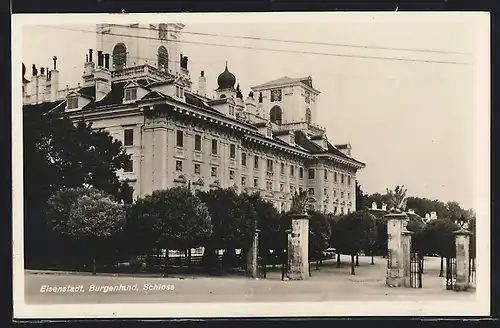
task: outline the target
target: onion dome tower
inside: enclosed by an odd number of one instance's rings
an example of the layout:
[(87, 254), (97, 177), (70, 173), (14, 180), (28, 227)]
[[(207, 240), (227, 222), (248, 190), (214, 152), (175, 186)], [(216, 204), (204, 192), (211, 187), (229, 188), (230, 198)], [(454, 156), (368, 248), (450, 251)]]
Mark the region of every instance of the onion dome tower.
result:
[(234, 86), (236, 83), (236, 77), (229, 71), (227, 65), (227, 61), (226, 63), (225, 70), (217, 77), (218, 88), (214, 90), (217, 92), (217, 98), (234, 98), (236, 95), (236, 88), (235, 90)]

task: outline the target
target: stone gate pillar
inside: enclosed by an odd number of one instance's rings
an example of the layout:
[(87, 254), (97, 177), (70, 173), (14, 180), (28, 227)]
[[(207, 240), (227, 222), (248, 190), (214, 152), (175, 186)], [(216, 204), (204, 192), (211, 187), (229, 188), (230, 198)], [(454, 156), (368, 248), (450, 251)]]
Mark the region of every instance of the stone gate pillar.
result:
[(260, 230), (255, 228), (254, 232), (252, 244), (252, 247), (249, 249), (247, 259), (247, 275), (253, 278), (258, 278), (258, 261), (259, 239), (259, 234)]
[(462, 228), (454, 232), (455, 236), (456, 258), (456, 281), (454, 285), (454, 291), (465, 291), (470, 288), (469, 279), (469, 242), (471, 233), (467, 230)]
[(308, 240), (309, 240), (309, 215), (304, 213), (305, 214), (292, 214), (292, 226), (290, 238), (288, 246), (288, 251), (289, 263), (287, 275), (290, 280), (305, 280), (309, 278)]
[(404, 261), (403, 257), (402, 236), (404, 221), (406, 221), (408, 217), (404, 214), (400, 213), (390, 213), (385, 216), (387, 219), (388, 241), (388, 266), (386, 280), (386, 285), (390, 287), (401, 287), (403, 284), (403, 265)]
[(408, 231), (405, 227), (402, 233), (402, 242), (403, 264), (403, 286), (408, 288), (411, 287), (411, 277), (410, 279), (411, 273), (411, 239), (414, 232)]

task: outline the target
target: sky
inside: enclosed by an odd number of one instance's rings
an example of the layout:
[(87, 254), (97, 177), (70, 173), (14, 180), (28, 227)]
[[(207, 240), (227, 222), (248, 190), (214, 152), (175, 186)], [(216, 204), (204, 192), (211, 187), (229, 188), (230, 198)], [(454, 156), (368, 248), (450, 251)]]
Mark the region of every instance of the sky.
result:
[[(479, 159), (476, 155), (478, 110), (477, 105), (477, 68), (479, 57), (477, 42), (480, 31), (473, 17), (468, 15), (418, 20), (415, 15), (410, 18), (389, 19), (383, 16), (366, 19), (288, 19), (246, 20), (229, 22), (186, 21), (180, 51), (189, 57), (189, 66), (195, 91), (200, 71), (204, 69), (207, 80), (207, 90), (215, 90), (217, 76), (222, 72), (227, 61), (229, 70), (235, 75), (244, 95), (248, 94), (250, 87), (285, 76), (294, 77), (312, 76), (314, 88), (321, 91), (318, 101), (318, 124), (326, 127), (329, 140), (335, 144), (350, 142), (352, 146), (352, 157), (367, 164), (358, 174), (358, 182), (366, 193), (382, 192), (403, 184), (408, 190), (407, 195), (447, 201), (457, 201), (465, 208), (476, 208), (477, 174)], [(22, 60), (27, 68), (27, 78), (31, 75), (31, 65), (52, 67), (52, 56), (57, 55), (61, 86), (74, 86), (81, 81), (85, 56), (89, 48), (95, 49), (95, 25), (65, 25), (52, 22), (50, 26), (25, 26), (22, 31)], [(295, 43), (272, 41), (240, 39), (233, 36), (299, 41)], [(213, 36), (191, 34), (198, 32), (217, 35)], [(375, 59), (366, 57), (386, 57), (394, 59)], [(313, 42), (326, 43), (331, 45), (318, 45)], [(428, 61), (449, 62), (453, 63), (437, 63)], [(202, 44), (214, 43), (220, 46)], [(352, 47), (338, 45), (358, 45)]]

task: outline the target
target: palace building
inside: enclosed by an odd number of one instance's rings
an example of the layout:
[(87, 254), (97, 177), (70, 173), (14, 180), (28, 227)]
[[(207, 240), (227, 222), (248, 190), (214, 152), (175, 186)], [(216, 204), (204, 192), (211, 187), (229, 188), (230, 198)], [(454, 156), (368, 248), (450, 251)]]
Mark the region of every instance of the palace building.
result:
[(97, 50), (89, 50), (83, 68), (82, 80), (75, 88), (60, 88), (56, 56), (51, 69), (33, 66), (31, 79), (25, 78), (26, 70), (23, 63), (23, 85), (24, 111), (40, 107), (44, 110), (60, 110), (70, 114), (74, 121), (84, 119), (92, 122), (94, 128), (104, 128), (115, 138), (121, 141), (131, 158), (123, 172), (118, 172), (121, 179), (129, 181), (134, 190), (134, 198), (145, 196), (155, 190), (184, 185), (192, 189), (233, 188), (238, 192), (258, 191), (279, 209), (286, 210), (290, 207), (292, 194), (305, 190), (309, 195), (309, 206), (320, 211), (339, 214), (355, 211), (356, 173), (366, 165), (352, 157), (350, 144), (335, 145), (328, 140), (326, 130), (316, 124), (319, 109), (316, 105), (320, 92), (314, 88), (311, 77), (296, 78), (284, 77), (252, 87), (245, 98), (228, 63), (221, 62), (221, 72), (217, 79), (218, 88), (210, 96), (206, 86), (206, 77), (203, 71), (199, 73), (197, 90), (193, 90), (187, 57), (181, 51), (182, 24), (126, 25), (100, 24), (97, 28)]

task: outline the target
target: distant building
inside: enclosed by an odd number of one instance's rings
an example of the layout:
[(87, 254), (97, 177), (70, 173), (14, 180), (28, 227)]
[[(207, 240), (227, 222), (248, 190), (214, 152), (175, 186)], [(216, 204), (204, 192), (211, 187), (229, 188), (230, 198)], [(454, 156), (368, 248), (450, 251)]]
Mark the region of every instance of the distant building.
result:
[[(379, 207), (376, 202), (372, 202), (371, 208), (368, 208), (370, 212), (378, 217), (384, 216), (385, 215), (389, 213), (390, 209), (387, 208), (387, 204), (382, 203)], [(427, 218), (422, 218), (422, 217), (415, 213), (413, 209), (409, 209), (406, 211), (402, 211), (402, 213), (407, 215), (411, 220), (417, 220), (422, 222), (425, 223), (428, 221)]]
[(95, 128), (105, 128), (114, 138), (121, 140), (127, 152), (133, 156), (119, 176), (134, 188), (133, 198), (145, 196), (155, 190), (182, 185), (201, 190), (231, 187), (240, 192), (259, 191), (279, 209), (286, 210), (290, 207), (292, 193), (304, 190), (308, 192), (310, 209), (341, 214), (356, 210), (355, 198), (356, 172), (366, 165), (352, 157), (350, 144), (334, 145), (328, 140), (326, 130), (316, 124), (319, 109), (316, 104), (320, 92), (314, 88), (311, 77), (297, 78), (285, 77), (253, 87), (245, 99), (227, 63), (221, 62), (222, 73), (217, 78), (218, 87), (215, 91), (215, 99), (210, 99), (206, 87), (206, 77), (203, 71), (199, 75), (197, 92), (193, 91), (187, 56), (180, 52), (182, 24), (126, 25), (100, 24), (97, 28), (98, 51), (89, 50), (83, 68), (82, 82), (75, 88), (60, 88), (56, 56), (52, 69), (32, 67), (31, 81), (23, 78), (24, 110), (32, 110), (37, 107), (69, 113), (74, 120), (83, 119), (92, 122)]

